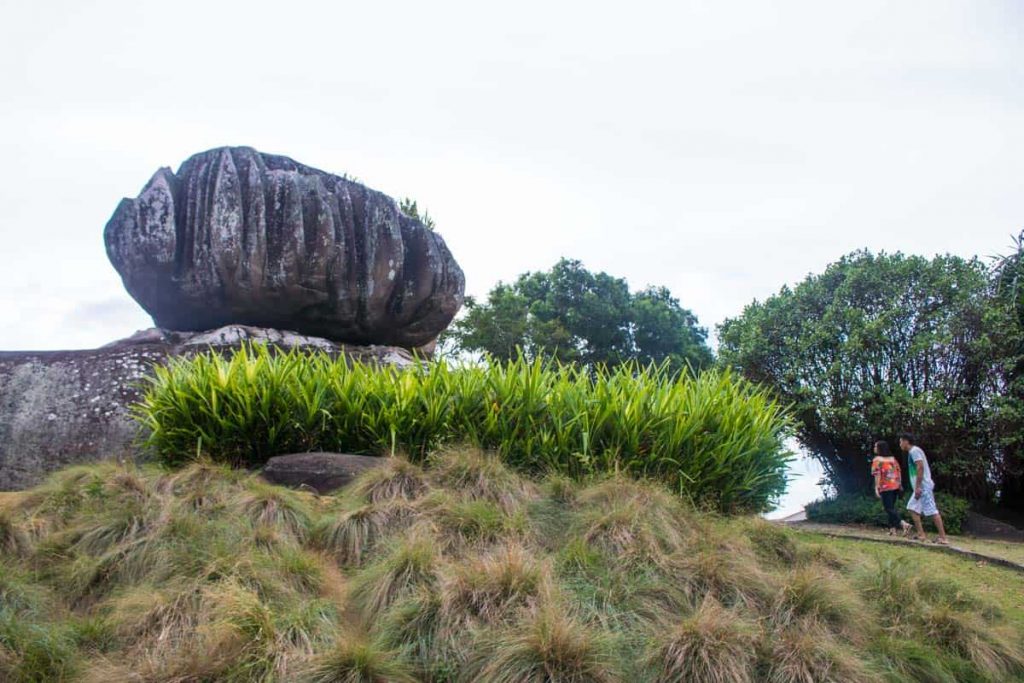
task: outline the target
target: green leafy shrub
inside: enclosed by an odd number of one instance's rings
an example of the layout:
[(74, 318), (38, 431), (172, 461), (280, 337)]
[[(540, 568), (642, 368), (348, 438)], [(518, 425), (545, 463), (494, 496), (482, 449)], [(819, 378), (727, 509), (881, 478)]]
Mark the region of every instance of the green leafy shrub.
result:
[(212, 352), (157, 368), (136, 414), (149, 431), (148, 443), (166, 464), (180, 464), (201, 451), (217, 461), (255, 466), (280, 453), (310, 450), (340, 451), (378, 455), (402, 450), (416, 463), (444, 443), (463, 442), (498, 453), (508, 466), (524, 472), (555, 471), (574, 477), (618, 471), (660, 480), (682, 494), (722, 510), (765, 510), (784, 489), (789, 454), (783, 445), (791, 424), (783, 407), (760, 388), (728, 372), (707, 371), (696, 378), (671, 374), (666, 368), (626, 366), (605, 370), (522, 360), (459, 368), (439, 362), (402, 369), (349, 362), (323, 354), (275, 353), (257, 345), (243, 349), (229, 359)]
[[(805, 507), (808, 519), (816, 522), (842, 524), (863, 524), (884, 527), (888, 524), (886, 514), (879, 499), (870, 495), (844, 494), (813, 502)], [(943, 519), (946, 531), (951, 534), (961, 534), (971, 504), (967, 500), (938, 491), (936, 495), (936, 502)], [(910, 495), (905, 493), (897, 506), (904, 518), (909, 521), (911, 516), (905, 507)]]

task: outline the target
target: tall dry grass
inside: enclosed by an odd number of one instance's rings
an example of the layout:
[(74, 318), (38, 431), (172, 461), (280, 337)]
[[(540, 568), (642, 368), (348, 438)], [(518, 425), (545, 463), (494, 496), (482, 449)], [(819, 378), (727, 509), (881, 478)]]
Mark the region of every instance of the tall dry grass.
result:
[(658, 483), (613, 474), (580, 481), (556, 474), (541, 482), (525, 478), (493, 455), (471, 448), (438, 451), (423, 466), (391, 458), (333, 497), (288, 491), (206, 460), (173, 471), (103, 464), (64, 471), (4, 508), (5, 551), (0, 557), (0, 681), (430, 681), (588, 682), (658, 681), (807, 683), (821, 681), (1015, 681), (1024, 676), (1022, 633), (1000, 608), (917, 562), (911, 570), (899, 560), (875, 562), (837, 546), (830, 552), (784, 529), (703, 513)]

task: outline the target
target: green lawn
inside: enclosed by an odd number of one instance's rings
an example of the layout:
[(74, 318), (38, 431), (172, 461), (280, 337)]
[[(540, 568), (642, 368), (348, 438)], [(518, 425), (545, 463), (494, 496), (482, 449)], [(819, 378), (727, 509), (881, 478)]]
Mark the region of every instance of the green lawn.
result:
[[(904, 561), (911, 567), (921, 566), (922, 571), (954, 582), (976, 594), (983, 601), (999, 606), (1009, 620), (1024, 630), (1024, 573), (990, 564), (983, 564), (953, 555), (911, 546), (887, 545), (854, 540), (838, 539), (809, 532), (796, 532), (801, 541), (809, 545), (828, 548), (852, 562), (860, 571), (869, 572), (883, 559)], [(1004, 544), (978, 541), (971, 543), (978, 552), (989, 552)], [(1011, 550), (1021, 556), (1021, 549), (1016, 547)], [(966, 546), (960, 543), (961, 539), (957, 537), (956, 544)]]
[[(1020, 543), (976, 538), (968, 535), (950, 536), (951, 544), (955, 547), (985, 555), (1007, 560), (1024, 566), (1024, 543)], [(875, 527), (808, 523), (799, 523), (792, 528), (797, 531), (804, 531), (809, 533), (813, 531), (820, 531), (837, 534), (852, 534), (885, 540), (889, 538), (885, 529)], [(935, 536), (934, 531), (929, 530), (929, 537), (934, 540)]]

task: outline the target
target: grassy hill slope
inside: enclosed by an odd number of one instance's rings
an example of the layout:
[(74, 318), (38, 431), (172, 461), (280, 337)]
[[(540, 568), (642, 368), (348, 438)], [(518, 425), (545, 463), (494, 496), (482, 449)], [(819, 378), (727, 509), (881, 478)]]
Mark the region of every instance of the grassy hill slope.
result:
[(793, 534), (755, 518), (729, 519), (693, 510), (661, 486), (612, 476), (579, 484), (557, 475), (538, 481), (523, 478), (479, 450), (455, 449), (433, 455), (424, 469), (395, 457), (336, 496), (319, 497), (272, 486), (243, 471), (200, 462), (175, 471), (102, 464), (65, 470), (40, 487), (0, 502), (0, 679), (15, 681), (522, 681), (677, 681), (802, 683), (806, 681), (1024, 681), (1024, 576), (910, 548), (893, 548)]

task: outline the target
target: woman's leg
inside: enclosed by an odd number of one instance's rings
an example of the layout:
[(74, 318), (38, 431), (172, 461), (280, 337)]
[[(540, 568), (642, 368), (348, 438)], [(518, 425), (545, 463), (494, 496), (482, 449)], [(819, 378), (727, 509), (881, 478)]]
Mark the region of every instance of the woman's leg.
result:
[(882, 501), (888, 517), (888, 525), (890, 530), (894, 531), (898, 530), (900, 526), (899, 521), (899, 516), (896, 510), (896, 500), (898, 492), (894, 490), (890, 490), (881, 492)]

